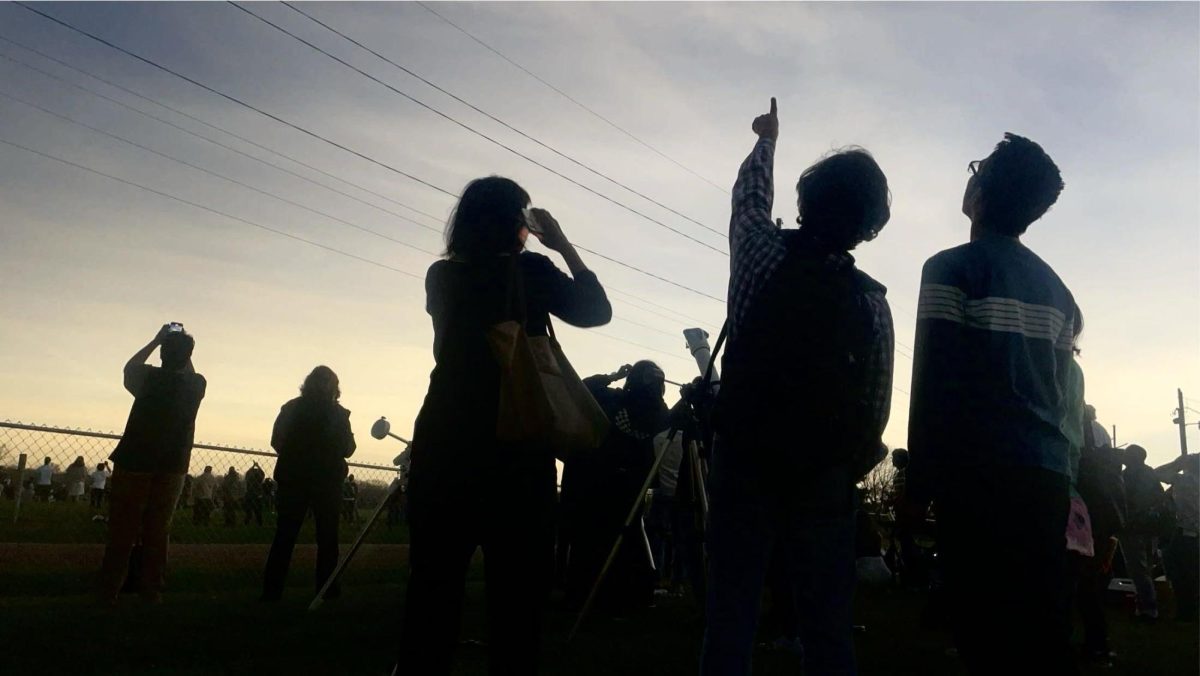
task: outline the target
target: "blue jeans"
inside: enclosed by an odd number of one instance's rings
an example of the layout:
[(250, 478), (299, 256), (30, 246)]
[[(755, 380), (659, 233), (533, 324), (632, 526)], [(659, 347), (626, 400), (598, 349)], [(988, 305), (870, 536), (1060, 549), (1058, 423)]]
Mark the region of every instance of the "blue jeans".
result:
[(793, 581), (801, 638), (805, 652), (805, 674), (812, 676), (856, 674), (853, 646), (852, 605), (855, 575), (853, 478), (849, 467), (841, 466), (823, 469), (787, 482), (784, 490), (777, 481), (765, 486), (763, 468), (754, 464), (747, 451), (718, 440), (714, 449), (708, 536), (710, 570), (705, 634), (701, 662), (702, 676), (732, 676), (751, 673), (751, 662), (765, 576), (773, 547), (782, 547), (785, 572)]

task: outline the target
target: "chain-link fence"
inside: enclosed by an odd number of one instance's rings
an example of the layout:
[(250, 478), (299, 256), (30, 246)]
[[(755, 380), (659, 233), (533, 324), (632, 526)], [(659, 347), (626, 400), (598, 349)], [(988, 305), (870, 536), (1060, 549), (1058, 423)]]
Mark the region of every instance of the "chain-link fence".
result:
[[(29, 560), (25, 572), (36, 577), (42, 567), (70, 566), (72, 557), (80, 568), (92, 567), (107, 537), (107, 491), (99, 489), (98, 465), (107, 461), (121, 436), (108, 433), (3, 421), (0, 430), (0, 549)], [(256, 578), (274, 533), (276, 520), (273, 475), (277, 455), (271, 452), (209, 444), (194, 445), (187, 482), (176, 509), (171, 530), (171, 568), (204, 571), (202, 588), (214, 584), (211, 575), (236, 575), (248, 581)], [(344, 485), (339, 541), (346, 544), (357, 538), (373, 511), (389, 497), (389, 487), (398, 474), (395, 467), (349, 462), (354, 486)], [(367, 561), (408, 541), (400, 497), (394, 495), (365, 539)], [(296, 558), (305, 569), (315, 542), (315, 524), (310, 516), (300, 534)], [(216, 479), (211, 499), (201, 498), (196, 479), (210, 466)], [(247, 490), (246, 472), (255, 467), (262, 469), (265, 480), (259, 490)], [(50, 484), (39, 486), (39, 469), (49, 459)], [(389, 554), (386, 569), (396, 569), (396, 557)], [(26, 457), (25, 469), (17, 469), (21, 455)], [(82, 458), (82, 469), (70, 468)]]

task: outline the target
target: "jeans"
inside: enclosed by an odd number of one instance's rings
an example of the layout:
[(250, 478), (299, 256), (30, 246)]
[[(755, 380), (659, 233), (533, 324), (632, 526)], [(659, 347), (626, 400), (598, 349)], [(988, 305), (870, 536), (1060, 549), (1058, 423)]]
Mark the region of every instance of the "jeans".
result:
[(105, 488), (92, 488), (90, 494), (90, 504), (92, 508), (99, 509), (102, 507), (105, 493)]
[(1136, 588), (1137, 611), (1139, 615), (1156, 619), (1158, 615), (1156, 592), (1151, 572), (1157, 543), (1154, 536), (1144, 534), (1129, 533), (1121, 535), (1121, 547), (1128, 573)]
[(1069, 477), (1042, 468), (994, 467), (943, 470), (935, 502), (938, 530), (938, 544), (944, 570), (951, 623), (959, 653), (971, 674), (1007, 675), (1029, 672), (1031, 664), (1040, 664), (1038, 673), (1065, 675), (1077, 673), (1069, 643), (1070, 627), (1067, 558), (1065, 535), (1069, 506)]
[(125, 581), (133, 548), (140, 538), (143, 553), (141, 591), (144, 596), (154, 597), (163, 589), (169, 530), (175, 506), (182, 488), (184, 478), (183, 474), (159, 474), (123, 471), (118, 464), (111, 478), (109, 541), (106, 547), (100, 575), (100, 592), (103, 599), (114, 601)]
[(316, 523), (317, 555), (315, 578), (315, 589), (319, 590), (336, 567), (339, 555), (338, 534), (338, 519), (341, 496), (341, 479), (335, 475), (331, 480), (317, 481), (281, 481), (278, 485), (277, 506), (278, 510), (277, 525), (264, 572), (263, 598), (271, 600), (281, 598), (297, 537), (310, 507)]
[(764, 487), (759, 468), (753, 467), (745, 449), (718, 440), (714, 449), (708, 541), (710, 560), (706, 623), (700, 673), (706, 676), (732, 676), (751, 673), (751, 660), (765, 578), (773, 548), (781, 548), (783, 572), (792, 582), (801, 640), (805, 649), (805, 673), (814, 676), (856, 674), (853, 645), (852, 604), (855, 579), (853, 480), (849, 467), (838, 466), (817, 471), (806, 477), (797, 477), (787, 494)]

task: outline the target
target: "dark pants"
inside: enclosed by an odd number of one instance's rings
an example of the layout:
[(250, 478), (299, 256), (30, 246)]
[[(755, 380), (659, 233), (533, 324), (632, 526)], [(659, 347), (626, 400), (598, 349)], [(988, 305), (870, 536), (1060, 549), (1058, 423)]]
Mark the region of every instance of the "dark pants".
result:
[(483, 481), (466, 478), (455, 488), (453, 479), (441, 475), (446, 468), (436, 467), (423, 477), (419, 456), (414, 458), (408, 498), (410, 533), (410, 571), (399, 654), (400, 672), (436, 676), (450, 673), (459, 630), (467, 571), (476, 548), (481, 546), (484, 556), (490, 675), (529, 675), (537, 672), (541, 617), (549, 591), (554, 561), (554, 464), (549, 454), (543, 458), (519, 458), (486, 472), (466, 467), (463, 472), (486, 477)]
[(193, 512), (193, 525), (209, 525), (212, 512), (214, 508), (214, 502), (212, 498), (196, 498), (193, 502), (192, 510)]
[(1176, 610), (1177, 618), (1184, 621), (1196, 621), (1198, 609), (1198, 575), (1200, 567), (1200, 541), (1197, 537), (1178, 533), (1172, 537), (1167, 552), (1167, 571), (1172, 585), (1176, 601)]
[(158, 474), (122, 471), (118, 464), (111, 479), (113, 492), (110, 505), (109, 538), (105, 551), (100, 577), (101, 597), (110, 602), (115, 600), (125, 581), (133, 548), (140, 540), (142, 547), (141, 592), (148, 597), (155, 597), (165, 585), (164, 577), (170, 526), (176, 503), (183, 486), (183, 474)]
[(1073, 574), (1075, 603), (1079, 614), (1084, 632), (1083, 644), (1087, 654), (1097, 656), (1106, 656), (1108, 652), (1108, 639), (1107, 624), (1103, 607), (1104, 595), (1112, 578), (1111, 574), (1103, 573), (1094, 557), (1087, 557), (1071, 552), (1069, 565)]
[(315, 586), (318, 591), (336, 567), (339, 555), (338, 538), (338, 520), (341, 495), (341, 479), (336, 478), (308, 482), (300, 480), (278, 482), (277, 507), (278, 512), (276, 532), (270, 549), (264, 574), (263, 598), (278, 599), (282, 594), (297, 536), (311, 507), (316, 525), (317, 553)]
[(106, 489), (102, 488), (92, 488), (90, 495), (90, 504), (92, 508), (99, 509), (102, 507)]
[(42, 502), (49, 502), (52, 492), (52, 485), (37, 485), (35, 488), (35, 500)]
[(852, 605), (855, 576), (853, 479), (847, 466), (837, 466), (786, 479), (775, 472), (768, 487), (766, 470), (749, 462), (753, 450), (728, 444), (718, 438), (714, 451), (708, 537), (709, 567), (705, 629), (700, 672), (705, 676), (732, 676), (751, 673), (751, 659), (765, 579), (773, 550), (781, 550), (782, 574), (790, 580), (806, 659), (805, 673), (812, 676), (849, 675), (856, 673), (853, 645)]
[(244, 519), (244, 524), (249, 524), (252, 518), (258, 526), (263, 526), (263, 509), (261, 496), (255, 495), (247, 495), (243, 500), (243, 506), (245, 514)]
[(1062, 675), (1077, 673), (1069, 642), (1069, 603), (1065, 532), (1069, 506), (1068, 477), (1038, 468), (989, 467), (972, 470), (947, 470), (942, 477), (935, 506), (938, 523), (938, 544), (944, 568), (951, 625), (960, 655), (971, 674), (1030, 674), (1032, 665), (1038, 665), (1033, 673)]

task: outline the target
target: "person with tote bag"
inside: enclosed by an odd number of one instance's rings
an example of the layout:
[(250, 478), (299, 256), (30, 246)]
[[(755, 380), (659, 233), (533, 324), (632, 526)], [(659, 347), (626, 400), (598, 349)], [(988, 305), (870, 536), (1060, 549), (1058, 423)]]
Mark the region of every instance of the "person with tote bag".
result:
[[(588, 270), (554, 218), (542, 209), (529, 209), (530, 195), (510, 179), (493, 176), (472, 181), (463, 192), (447, 227), (445, 258), (432, 264), (426, 276), (427, 307), (434, 325), (434, 368), (425, 400), (415, 425), (409, 483), (410, 572), (399, 653), (401, 671), (433, 675), (450, 673), (457, 638), (467, 571), (475, 549), (482, 546), (485, 562), (491, 674), (536, 672), (541, 613), (552, 576), (556, 474), (555, 457), (575, 446), (597, 445), (607, 429), (553, 337), (549, 314), (578, 327), (602, 326), (611, 320), (611, 306), (595, 274)], [(523, 251), (529, 233), (564, 258), (571, 275), (564, 274), (546, 256)]]

